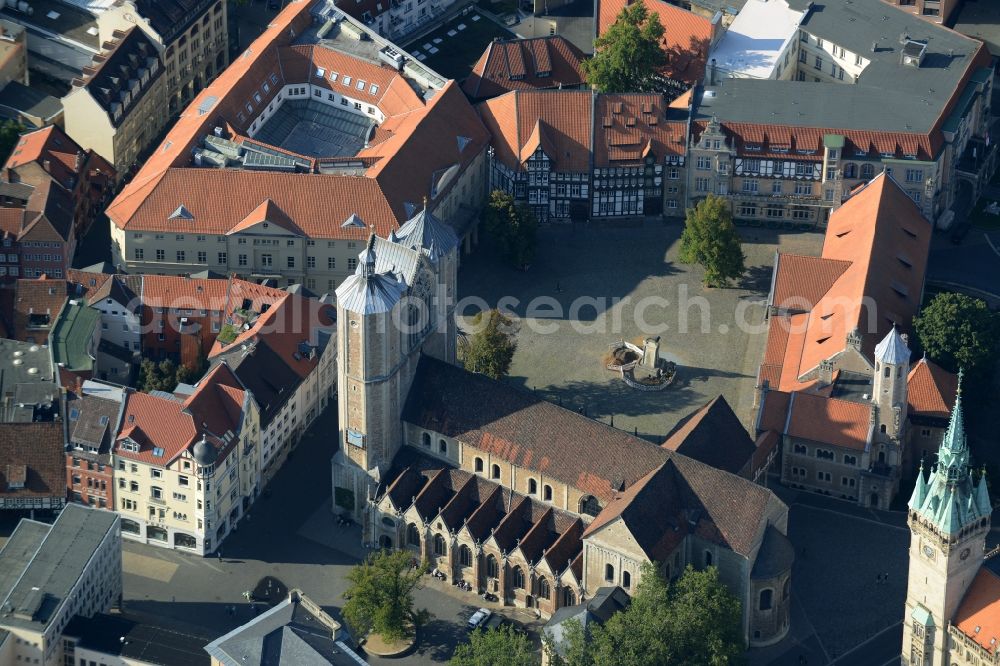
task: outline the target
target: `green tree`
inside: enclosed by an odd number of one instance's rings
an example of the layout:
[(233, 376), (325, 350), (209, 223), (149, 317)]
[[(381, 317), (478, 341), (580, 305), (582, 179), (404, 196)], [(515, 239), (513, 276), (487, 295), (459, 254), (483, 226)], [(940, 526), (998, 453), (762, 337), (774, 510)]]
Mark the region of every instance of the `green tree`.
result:
[(666, 56), (663, 46), (664, 29), (656, 13), (651, 14), (643, 3), (639, 2), (624, 7), (608, 30), (594, 42), (595, 55), (581, 64), (588, 84), (605, 93), (659, 92), (664, 87), (660, 73), (666, 65)]
[(477, 329), (472, 336), (463, 340), (463, 362), (465, 369), (488, 376), (494, 379), (500, 379), (508, 375), (516, 347), (512, 321), (495, 309), (478, 313), (473, 319), (473, 324)]
[(5, 163), (11, 152), (18, 141), (20, 136), (26, 129), (23, 125), (14, 120), (5, 120), (0, 123), (0, 164)]
[(712, 567), (699, 571), (689, 567), (672, 587), (653, 566), (647, 563), (643, 565), (640, 581), (630, 607), (609, 619), (604, 626), (595, 626), (589, 631), (570, 626), (564, 635), (559, 654), (555, 652), (551, 640), (546, 639), (546, 648), (555, 663), (564, 666), (594, 666), (611, 663), (623, 666), (657, 666), (661, 664), (702, 664), (710, 666), (723, 666), (740, 663), (744, 649), (742, 634), (740, 602), (719, 579), (717, 569)]
[(471, 634), (469, 643), (458, 645), (449, 663), (453, 666), (535, 666), (539, 662), (531, 642), (525, 635), (516, 632), (508, 624), (493, 630), (486, 631), (478, 629)]
[(960, 293), (944, 292), (936, 295), (914, 319), (913, 324), (920, 347), (936, 362), (949, 371), (957, 372), (960, 367), (976, 381), (988, 376), (995, 366), (1000, 355), (1000, 314), (991, 311), (984, 301)]
[(355, 566), (347, 575), (349, 586), (344, 596), (347, 600), (343, 607), (343, 616), (358, 634), (376, 633), (388, 641), (399, 640), (409, 635), (414, 624), (413, 592), (427, 568), (426, 563), (415, 569), (411, 568), (412, 555), (406, 551), (380, 551), (370, 555), (365, 561)]
[(684, 263), (697, 263), (705, 269), (704, 283), (709, 286), (725, 286), (732, 280), (741, 277), (745, 271), (745, 257), (742, 251), (740, 238), (733, 223), (729, 204), (724, 198), (713, 195), (709, 195), (692, 209), (687, 210), (684, 230), (681, 237), (680, 261)]
[(496, 190), (491, 193), (490, 201), (485, 212), (485, 221), (487, 230), (497, 241), (502, 255), (515, 267), (522, 268), (530, 264), (534, 257), (537, 240), (537, 218), (525, 205), (516, 204), (513, 196), (500, 190)]

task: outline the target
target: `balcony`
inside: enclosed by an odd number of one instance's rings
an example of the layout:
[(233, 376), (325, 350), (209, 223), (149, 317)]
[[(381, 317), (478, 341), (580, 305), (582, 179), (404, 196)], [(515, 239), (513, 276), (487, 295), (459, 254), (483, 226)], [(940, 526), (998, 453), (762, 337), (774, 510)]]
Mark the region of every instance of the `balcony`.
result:
[(149, 503), (159, 506), (167, 506), (167, 502), (163, 498), (159, 497), (149, 496), (148, 499)]

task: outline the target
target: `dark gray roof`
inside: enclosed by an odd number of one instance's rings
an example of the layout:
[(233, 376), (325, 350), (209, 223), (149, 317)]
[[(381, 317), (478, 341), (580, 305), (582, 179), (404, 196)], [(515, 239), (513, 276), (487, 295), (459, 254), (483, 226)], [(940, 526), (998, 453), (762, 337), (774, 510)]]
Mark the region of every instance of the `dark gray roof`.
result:
[(260, 427), (266, 429), (282, 407), (294, 394), (301, 381), (299, 374), (285, 362), (283, 358), (268, 345), (265, 338), (246, 350), (241, 346), (229, 349), (223, 354), (213, 359), (213, 364), (225, 362), (244, 386), (251, 391), (260, 411)]
[(770, 579), (790, 571), (795, 558), (794, 548), (788, 538), (772, 525), (769, 525), (766, 531), (754, 565), (751, 572), (751, 577), (755, 579)]
[(294, 664), (298, 666), (355, 666), (368, 664), (334, 636), (335, 627), (324, 621), (307, 606), (313, 606), (312, 602), (303, 602), (298, 592), (293, 592), (286, 600), (245, 624), (205, 646), (205, 651), (226, 666), (257, 666), (285, 664)]
[(554, 613), (546, 624), (543, 630), (551, 639), (556, 652), (563, 655), (563, 647), (562, 642), (567, 621), (576, 620), (584, 629), (591, 623), (602, 625), (610, 619), (615, 613), (627, 609), (630, 604), (631, 598), (622, 588), (616, 586), (612, 587), (600, 587), (593, 597), (584, 603), (560, 608)]
[(5, 626), (40, 631), (44, 631), (78, 581), (89, 561), (110, 531), (118, 529), (118, 516), (114, 513), (68, 503), (39, 544), (17, 581), (0, 602), (0, 610)]
[(10, 81), (0, 92), (0, 97), (3, 101), (0, 105), (25, 116), (39, 118), (45, 121), (50, 121), (61, 113), (62, 105), (60, 100), (43, 92), (39, 89), (25, 86), (17, 81)]
[(208, 666), (212, 661), (203, 648), (210, 636), (178, 631), (121, 615), (97, 614), (90, 618), (76, 615), (67, 625), (62, 635), (78, 639), (79, 647), (104, 654), (161, 666)]
[(70, 402), (67, 407), (71, 430), (70, 437), (70, 443), (78, 445), (95, 447), (99, 449), (110, 442), (110, 435), (116, 431), (120, 412), (122, 407), (121, 403), (111, 400), (90, 395), (85, 395), (81, 398)]
[[(722, 121), (862, 130), (879, 130), (928, 133), (933, 127), (973, 62), (978, 43), (948, 29), (887, 5), (880, 0), (824, 0), (815, 3), (801, 24), (803, 30), (836, 44), (871, 61), (861, 74), (857, 84), (817, 84), (809, 82), (738, 79), (728, 79), (715, 86), (709, 86), (698, 102), (698, 115), (704, 119), (716, 115)], [(927, 53), (920, 68), (900, 64), (901, 38), (904, 34), (915, 40), (927, 42)], [(790, 9), (805, 11), (810, 0), (789, 0)], [(875, 42), (879, 45), (876, 54), (871, 51)]]
[(706, 405), (679, 421), (673, 430), (669, 433), (663, 446), (711, 466), (737, 475), (752, 457), (756, 449), (753, 441), (739, 419), (722, 396), (718, 396)]
[[(115, 127), (119, 126), (137, 106), (138, 102), (153, 86), (158, 77), (164, 75), (164, 67), (156, 67), (153, 72), (153, 64), (159, 62), (159, 55), (152, 41), (139, 27), (132, 27), (110, 52), (104, 52), (99, 60), (95, 60), (93, 67), (84, 73), (94, 72), (84, 79), (84, 85), (97, 105), (108, 115), (108, 122)], [(122, 114), (116, 119), (113, 113), (114, 109), (122, 109)], [(128, 105), (123, 104), (127, 95), (129, 100)]]
[(34, 520), (22, 519), (18, 524), (5, 545), (0, 551), (0, 601), (6, 598), (28, 565), (52, 526)]

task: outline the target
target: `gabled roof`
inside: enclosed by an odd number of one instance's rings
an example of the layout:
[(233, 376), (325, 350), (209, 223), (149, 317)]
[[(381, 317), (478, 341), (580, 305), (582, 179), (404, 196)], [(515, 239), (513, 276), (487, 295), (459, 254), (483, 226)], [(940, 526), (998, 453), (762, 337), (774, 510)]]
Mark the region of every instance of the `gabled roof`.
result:
[(463, 92), (475, 101), (494, 97), (513, 90), (571, 87), (580, 86), (585, 81), (580, 65), (585, 56), (577, 47), (560, 35), (552, 35), (527, 39), (495, 40), (489, 44), (462, 85)]
[[(804, 314), (770, 318), (764, 365), (780, 365), (780, 373), (769, 373), (770, 380), (780, 375), (779, 383), (771, 382), (772, 387), (786, 390), (803, 388), (799, 378), (846, 348), (848, 334), (856, 330), (861, 332), (861, 352), (873, 364), (875, 346), (895, 326), (907, 331), (920, 305), (932, 228), (912, 200), (892, 178), (882, 173), (830, 215), (821, 259), (837, 263), (803, 262), (780, 255), (776, 268), (774, 303), (815, 303)], [(807, 279), (803, 272), (811, 268), (814, 276)], [(877, 304), (877, 311), (869, 311), (869, 304)]]
[(274, 224), (291, 233), (299, 236), (304, 235), (302, 231), (270, 198), (266, 198), (259, 206), (249, 213), (238, 223), (228, 230), (227, 234), (234, 233), (247, 230), (255, 226), (266, 222)]
[(722, 396), (718, 396), (701, 408), (681, 420), (667, 437), (662, 446), (716, 468), (738, 475), (753, 456), (755, 449), (754, 443), (738, 418)]
[(911, 367), (907, 380), (908, 416), (923, 416), (943, 419), (947, 419), (953, 407), (958, 386), (958, 377), (924, 357)]
[[(522, 467), (546, 473), (603, 501), (609, 500), (617, 489), (633, 483), (663, 461), (669, 454), (653, 444), (540, 399), (532, 394), (469, 372), (424, 355), (420, 360), (402, 415), (403, 420), (460, 440)], [(579, 455), (585, 448), (588, 455)]]
[[(664, 73), (668, 78), (691, 85), (704, 77), (705, 63), (712, 37), (712, 23), (707, 19), (662, 0), (642, 0), (651, 16), (657, 16), (664, 28), (663, 47), (667, 55), (667, 66)], [(629, 4), (629, 0), (599, 0), (597, 11), (597, 36), (603, 35), (616, 20), (621, 11)]]
[(818, 257), (781, 253), (777, 253), (775, 265), (775, 280), (769, 304), (775, 307), (796, 311), (809, 311), (826, 294), (836, 281), (850, 267), (851, 262)]
[(669, 113), (661, 94), (601, 94), (596, 97), (594, 153), (594, 165), (600, 167), (638, 163), (651, 152), (657, 158), (656, 162), (662, 164), (664, 157), (684, 155), (686, 148), (686, 136), (687, 130), (686, 113), (676, 118), (674, 112)]
[(523, 150), (541, 122), (545, 127), (554, 170), (562, 172), (572, 171), (585, 172), (590, 170), (590, 158), (592, 150), (593, 95), (590, 91), (551, 90), (547, 91), (514, 91), (480, 104), (477, 109), (491, 135), (497, 158), (511, 168), (517, 169), (522, 164)]
[(33, 162), (44, 168), (48, 162), (48, 174), (64, 187), (72, 189), (72, 181), (79, 173), (78, 156), (84, 156), (84, 150), (57, 125), (50, 125), (41, 129), (25, 133), (19, 139), (5, 165), (5, 169), (16, 169)]

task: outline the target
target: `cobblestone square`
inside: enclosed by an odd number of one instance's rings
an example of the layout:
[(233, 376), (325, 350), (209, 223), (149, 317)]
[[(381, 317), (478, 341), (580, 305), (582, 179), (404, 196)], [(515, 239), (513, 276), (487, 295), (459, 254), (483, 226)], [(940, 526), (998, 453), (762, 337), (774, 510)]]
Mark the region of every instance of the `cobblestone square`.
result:
[[(512, 270), (494, 255), (485, 236), (476, 254), (465, 258), (459, 277), (460, 297), (479, 297), (489, 306), (503, 305), (519, 317), (518, 347), (508, 380), (534, 390), (549, 399), (597, 418), (654, 440), (660, 440), (679, 419), (721, 393), (744, 421), (750, 418), (754, 380), (765, 340), (763, 304), (769, 289), (775, 250), (818, 255), (822, 246), (822, 234), (742, 228), (748, 273), (741, 285), (725, 289), (706, 289), (701, 285), (702, 269), (677, 263), (682, 221), (654, 222), (626, 228), (573, 225), (544, 227), (539, 230), (537, 258), (527, 271)], [(678, 363), (679, 373), (673, 385), (662, 392), (640, 392), (627, 386), (601, 363), (611, 343), (621, 338), (633, 340), (646, 334), (661, 335), (661, 356)], [(461, 314), (472, 316), (477, 309), (473, 305)], [(533, 298), (537, 307), (528, 307)]]

